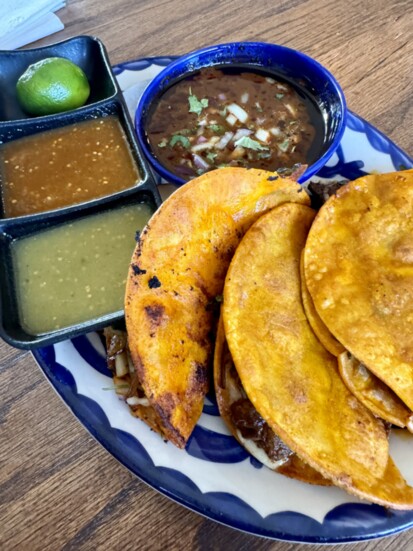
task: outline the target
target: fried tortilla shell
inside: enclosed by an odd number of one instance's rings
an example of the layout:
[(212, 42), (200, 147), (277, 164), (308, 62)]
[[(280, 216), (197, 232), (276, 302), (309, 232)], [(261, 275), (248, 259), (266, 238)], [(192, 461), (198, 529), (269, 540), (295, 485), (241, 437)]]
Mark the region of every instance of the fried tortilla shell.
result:
[(410, 432), (413, 432), (413, 414), (393, 391), (372, 373), (360, 362), (347, 351), (338, 356), (338, 363), (340, 375), (348, 388), (373, 414), (390, 423), (401, 428), (407, 427)]
[(299, 459), (295, 453), (290, 450), (274, 432), (256, 410), (248, 398), (243, 388), (230, 354), (225, 336), (222, 315), (219, 320), (215, 344), (214, 359), (214, 383), (217, 402), (221, 416), (236, 439), (250, 454), (267, 467), (288, 477), (312, 484), (323, 485), (331, 485), (330, 481), (326, 479), (317, 471)]
[(304, 270), (304, 256), (302, 253), (300, 263), (301, 287), (301, 296), (305, 313), (310, 326), (321, 343), (329, 352), (335, 356), (338, 356), (344, 352), (345, 352), (345, 348), (341, 344), (331, 333), (322, 321), (317, 312), (306, 284)]
[(306, 283), (319, 316), (334, 336), (361, 362), (396, 393), (412, 411), (413, 407), (413, 246), (413, 170), (403, 172), (366, 176), (344, 186), (321, 208), (312, 227), (306, 244), (304, 258)]
[(303, 205), (285, 204), (264, 215), (249, 230), (237, 249), (228, 271), (224, 288), (223, 319), (228, 345), (246, 394), (257, 410), (283, 442), (304, 461), (338, 486), (354, 494), (379, 504), (402, 509), (413, 508), (413, 489), (407, 486), (397, 469), (389, 459), (387, 435), (383, 422), (378, 419), (353, 396), (344, 384), (338, 372), (336, 359), (320, 343), (309, 326), (300, 297), (300, 258), (314, 215), (312, 210)]
[(139, 381), (158, 418), (156, 423), (165, 437), (179, 447), (184, 447), (202, 411), (203, 399), (208, 387), (212, 350), (212, 337), (215, 327), (214, 307), (217, 295), (222, 293), (226, 271), (239, 240), (249, 226), (264, 212), (283, 202), (292, 201), (309, 204), (309, 197), (296, 182), (278, 177), (276, 173), (238, 168), (223, 168), (205, 174), (181, 187), (166, 200), (150, 220), (142, 234), (133, 256), (126, 287), (125, 312), (130, 351)]
[(158, 417), (145, 396), (142, 388), (137, 378), (133, 376), (135, 370), (129, 352), (127, 334), (125, 330), (107, 326), (103, 332), (105, 340), (107, 366), (113, 375), (114, 389), (119, 396), (128, 397), (127, 402), (133, 415), (144, 420), (154, 431), (162, 433), (162, 428), (158, 424)]
[(349, 480), (349, 486), (344, 488), (350, 493), (377, 504), (399, 510), (409, 510), (413, 509), (413, 488), (407, 484), (391, 457), (389, 458), (386, 469), (382, 477), (363, 481), (360, 485), (355, 485), (353, 481)]

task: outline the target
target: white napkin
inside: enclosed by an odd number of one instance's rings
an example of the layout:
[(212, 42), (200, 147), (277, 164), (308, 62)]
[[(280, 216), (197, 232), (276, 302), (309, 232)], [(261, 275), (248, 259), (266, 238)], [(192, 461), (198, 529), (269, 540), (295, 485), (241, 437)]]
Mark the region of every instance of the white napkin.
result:
[(11, 50), (25, 45), (63, 29), (64, 26), (54, 12), (65, 6), (67, 0), (0, 0), (0, 50)]

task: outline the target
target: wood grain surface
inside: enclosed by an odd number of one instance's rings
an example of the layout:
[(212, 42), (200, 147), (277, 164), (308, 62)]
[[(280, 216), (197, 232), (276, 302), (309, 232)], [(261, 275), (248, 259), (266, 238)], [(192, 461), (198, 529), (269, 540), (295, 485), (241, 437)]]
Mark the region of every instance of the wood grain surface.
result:
[[(247, 535), (208, 520), (172, 502), (146, 486), (115, 461), (79, 424), (46, 381), (29, 353), (14, 349), (0, 342), (0, 550), (41, 550), (134, 549), (265, 550), (288, 551), (305, 547), (301, 545), (267, 540)], [(315, 57), (333, 72), (344, 89), (350, 108), (382, 130), (411, 155), (413, 150), (413, 2), (409, 0), (207, 0), (68, 0), (68, 5), (58, 13), (66, 26), (63, 31), (35, 44), (42, 45), (80, 34), (91, 34), (103, 39), (113, 64), (143, 56), (183, 53), (204, 45), (235, 40), (261, 40), (290, 46)], [(381, 551), (413, 549), (413, 530), (381, 540), (335, 546), (335, 550)], [(310, 545), (306, 549), (317, 550), (324, 546)]]

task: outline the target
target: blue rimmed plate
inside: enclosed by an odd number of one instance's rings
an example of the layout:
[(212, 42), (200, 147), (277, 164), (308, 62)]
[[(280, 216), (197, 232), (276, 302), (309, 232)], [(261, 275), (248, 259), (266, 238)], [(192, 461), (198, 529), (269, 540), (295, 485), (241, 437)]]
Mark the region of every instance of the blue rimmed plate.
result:
[[(167, 496), (210, 518), (252, 534), (298, 542), (333, 543), (364, 540), (389, 535), (413, 526), (413, 512), (400, 512), (361, 502), (338, 489), (313, 486), (288, 479), (270, 471), (249, 456), (230, 435), (219, 416), (213, 395), (207, 397), (201, 418), (185, 451), (166, 443), (142, 423), (130, 415), (128, 408), (115, 394), (111, 377), (106, 367), (102, 341), (96, 332), (35, 351), (35, 357), (46, 376), (76, 416), (99, 442), (124, 465), (143, 480)], [(377, 130), (354, 114), (349, 113), (346, 129), (338, 151), (318, 174), (322, 178), (355, 178), (372, 171), (387, 172), (413, 166), (413, 160)], [(132, 115), (145, 85), (174, 58), (164, 57), (141, 59), (116, 66), (115, 71)], [(413, 448), (413, 436), (406, 435), (404, 431), (394, 431), (391, 440), (391, 453), (408, 482), (413, 485), (413, 465), (410, 459)]]

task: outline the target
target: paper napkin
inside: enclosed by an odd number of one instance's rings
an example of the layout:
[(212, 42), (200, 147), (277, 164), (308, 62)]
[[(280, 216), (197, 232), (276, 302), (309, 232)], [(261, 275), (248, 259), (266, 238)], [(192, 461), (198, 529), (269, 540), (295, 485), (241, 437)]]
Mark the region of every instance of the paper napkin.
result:
[(0, 50), (11, 50), (25, 45), (63, 29), (64, 26), (54, 12), (65, 6), (67, 0), (0, 0)]

